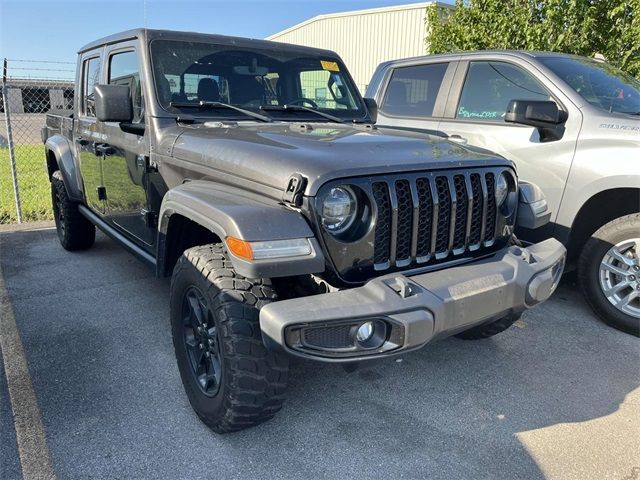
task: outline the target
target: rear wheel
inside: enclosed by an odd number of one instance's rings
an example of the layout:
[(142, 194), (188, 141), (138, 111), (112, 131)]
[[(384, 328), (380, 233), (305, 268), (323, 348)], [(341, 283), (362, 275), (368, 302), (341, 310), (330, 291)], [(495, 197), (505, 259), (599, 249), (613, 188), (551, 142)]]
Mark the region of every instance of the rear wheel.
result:
[(247, 279), (235, 273), (226, 253), (221, 244), (192, 247), (184, 253), (177, 263), (173, 273), (170, 294), (170, 306), (173, 342), (181, 378), (190, 403), (203, 422), (218, 433), (236, 431), (256, 425), (272, 418), (281, 408), (285, 394), (288, 371), (288, 357), (282, 353), (269, 351), (263, 346), (259, 321), (259, 308), (277, 299), (269, 279)]
[(466, 340), (476, 340), (489, 338), (504, 331), (510, 327), (520, 318), (520, 314), (510, 314), (492, 322), (477, 326), (457, 334), (456, 337)]
[(51, 180), (52, 200), (52, 206), (56, 228), (60, 243), (65, 249), (70, 251), (87, 249), (92, 246), (95, 240), (95, 226), (81, 214), (78, 208), (79, 204), (71, 201), (68, 196), (61, 172), (57, 171), (53, 173)]
[(586, 300), (596, 314), (606, 323), (625, 332), (640, 336), (640, 214), (636, 213), (624, 216), (607, 223), (594, 233), (583, 248), (578, 265), (578, 277)]

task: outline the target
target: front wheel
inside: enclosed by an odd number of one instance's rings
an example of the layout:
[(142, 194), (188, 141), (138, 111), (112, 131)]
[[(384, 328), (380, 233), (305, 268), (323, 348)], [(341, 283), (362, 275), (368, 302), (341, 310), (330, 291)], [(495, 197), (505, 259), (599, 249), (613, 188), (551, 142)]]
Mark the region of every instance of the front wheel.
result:
[(185, 251), (175, 266), (170, 288), (170, 311), (174, 348), (182, 382), (192, 407), (204, 423), (217, 433), (236, 431), (256, 425), (272, 418), (281, 408), (285, 394), (288, 372), (288, 357), (282, 353), (269, 351), (263, 346), (259, 321), (259, 308), (277, 299), (269, 279), (248, 279), (236, 274), (222, 245), (196, 246)]
[(578, 265), (578, 277), (586, 300), (597, 315), (606, 323), (625, 332), (640, 336), (640, 212), (618, 218), (604, 225), (592, 235), (583, 248)]

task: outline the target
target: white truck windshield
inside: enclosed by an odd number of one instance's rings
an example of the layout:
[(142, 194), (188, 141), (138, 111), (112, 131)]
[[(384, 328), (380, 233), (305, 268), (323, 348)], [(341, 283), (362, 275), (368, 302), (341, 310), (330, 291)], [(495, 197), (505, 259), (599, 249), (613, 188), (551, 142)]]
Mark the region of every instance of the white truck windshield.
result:
[(568, 85), (585, 99), (590, 104), (607, 111), (640, 115), (640, 81), (616, 68), (606, 63), (600, 61), (584, 58), (543, 57), (539, 60), (565, 81)]

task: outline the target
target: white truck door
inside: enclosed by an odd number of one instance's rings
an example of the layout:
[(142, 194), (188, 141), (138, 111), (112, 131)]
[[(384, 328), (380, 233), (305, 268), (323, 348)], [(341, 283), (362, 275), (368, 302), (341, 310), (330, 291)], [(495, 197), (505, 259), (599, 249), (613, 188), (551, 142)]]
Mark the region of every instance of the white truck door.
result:
[[(552, 222), (556, 220), (575, 150), (582, 119), (580, 111), (545, 79), (535, 76), (535, 70), (515, 61), (485, 59), (481, 57), (477, 60), (460, 62), (448, 101), (444, 117), (437, 128), (451, 136), (451, 140), (491, 150), (515, 162), (520, 179), (536, 183), (544, 192), (552, 212)], [(509, 101), (515, 99), (554, 100), (559, 108), (569, 112), (563, 136), (560, 140), (541, 142), (537, 128), (505, 123), (504, 116)]]

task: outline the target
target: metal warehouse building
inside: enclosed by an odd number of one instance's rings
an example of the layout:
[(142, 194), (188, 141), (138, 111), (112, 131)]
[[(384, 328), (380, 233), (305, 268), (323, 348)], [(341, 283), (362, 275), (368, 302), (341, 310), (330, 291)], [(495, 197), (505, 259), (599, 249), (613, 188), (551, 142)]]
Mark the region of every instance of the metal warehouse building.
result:
[(452, 6), (438, 2), (422, 2), (412, 4), (321, 15), (315, 17), (268, 37), (269, 40), (327, 49), (335, 51), (342, 57), (363, 94), (375, 69), (380, 62), (393, 59), (423, 55), (428, 53), (425, 39), (428, 29), (426, 22), (426, 8), (435, 4), (445, 9)]

